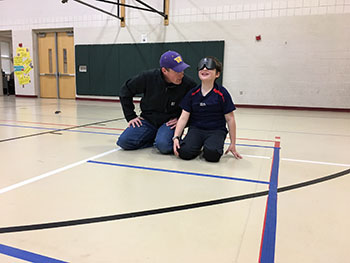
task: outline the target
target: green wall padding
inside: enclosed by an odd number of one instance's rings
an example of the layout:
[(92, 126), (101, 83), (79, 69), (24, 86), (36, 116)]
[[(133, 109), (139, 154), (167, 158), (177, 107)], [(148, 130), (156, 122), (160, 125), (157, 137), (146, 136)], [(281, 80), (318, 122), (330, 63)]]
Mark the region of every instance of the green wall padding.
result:
[[(86, 45), (75, 45), (76, 77), (76, 86), (78, 95), (106, 96), (118, 96), (120, 88), (125, 81), (142, 71), (154, 68), (159, 68), (159, 60), (161, 55), (168, 50), (174, 50), (181, 54), (185, 62), (192, 67), (185, 70), (185, 74), (191, 76), (195, 81), (199, 83), (196, 67), (200, 59), (206, 56), (214, 56), (223, 62), (224, 52), (224, 41), (202, 41), (200, 42), (182, 42), (160, 43), (124, 44)], [(79, 66), (87, 65), (87, 72), (79, 72)], [(222, 75), (217, 82), (222, 84)]]

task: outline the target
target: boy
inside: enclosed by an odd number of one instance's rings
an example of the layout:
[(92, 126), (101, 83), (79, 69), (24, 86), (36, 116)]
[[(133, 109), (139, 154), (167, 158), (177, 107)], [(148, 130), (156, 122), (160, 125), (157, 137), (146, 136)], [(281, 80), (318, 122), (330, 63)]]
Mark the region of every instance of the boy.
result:
[[(214, 57), (207, 57), (200, 60), (198, 67), (198, 75), (201, 81), (200, 85), (188, 92), (180, 104), (180, 106), (183, 110), (177, 124), (173, 139), (173, 146), (174, 154), (182, 159), (189, 160), (196, 158), (201, 152), (203, 147), (203, 158), (210, 162), (218, 162), (223, 154), (224, 143), (228, 132), (226, 128), (226, 122), (229, 128), (229, 134), (231, 142), (225, 154), (231, 152), (237, 160), (243, 158), (237, 151), (235, 146), (236, 136), (236, 125), (233, 111), (236, 109), (229, 93), (225, 88), (216, 84), (215, 81), (220, 75), (222, 71), (222, 64)], [(189, 127), (187, 135), (181, 141), (181, 136), (187, 123)]]

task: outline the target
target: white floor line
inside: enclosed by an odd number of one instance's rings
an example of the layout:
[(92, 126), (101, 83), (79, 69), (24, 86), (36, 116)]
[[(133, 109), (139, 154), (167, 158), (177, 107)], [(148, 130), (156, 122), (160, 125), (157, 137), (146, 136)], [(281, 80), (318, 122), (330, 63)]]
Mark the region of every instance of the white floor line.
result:
[(285, 158), (281, 158), (282, 161), (286, 161), (301, 162), (306, 163), (319, 164), (328, 165), (339, 166), (350, 167), (350, 164), (345, 164), (335, 163), (325, 162), (313, 161), (305, 160), (301, 160)]
[[(284, 161), (290, 161), (295, 162), (308, 163), (317, 164), (326, 165), (339, 166), (346, 167), (350, 167), (350, 164), (333, 163), (329, 162), (312, 161), (308, 160), (288, 159), (290, 158), (282, 158), (279, 160)], [(264, 159), (271, 159), (271, 157), (264, 156), (246, 155), (242, 154), (243, 157), (259, 158)]]
[[(20, 187), (37, 181), (58, 173), (69, 169), (87, 162), (87, 161), (96, 159), (109, 154), (113, 152), (117, 151), (121, 149), (120, 147), (117, 148), (97, 155), (80, 161), (63, 167), (32, 178), (26, 180), (4, 188), (0, 190), (0, 194), (2, 194), (10, 191)], [(317, 164), (330, 165), (337, 166), (350, 167), (350, 164), (343, 164), (337, 163), (323, 162), (315, 161), (303, 160), (284, 158), (279, 159), (282, 161), (289, 161), (307, 163)], [(243, 157), (257, 158), (264, 159), (271, 159), (271, 157), (265, 156), (246, 155), (242, 154)]]
[(260, 156), (250, 155), (240, 154), (244, 157), (258, 158), (265, 159), (271, 159), (271, 157), (265, 156)]
[(109, 154), (113, 152), (117, 151), (121, 149), (119, 146), (118, 148), (105, 152), (89, 158), (80, 161), (63, 167), (49, 172), (43, 174), (26, 180), (4, 188), (0, 190), (0, 194), (13, 190), (20, 187), (37, 181), (53, 175), (58, 173), (69, 169), (87, 162), (87, 161), (96, 159)]

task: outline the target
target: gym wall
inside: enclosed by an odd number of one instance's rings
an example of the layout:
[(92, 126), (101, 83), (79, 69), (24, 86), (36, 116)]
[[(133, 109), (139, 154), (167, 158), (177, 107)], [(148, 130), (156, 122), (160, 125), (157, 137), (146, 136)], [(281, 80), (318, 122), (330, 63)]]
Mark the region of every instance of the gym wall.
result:
[[(126, 27), (122, 28), (119, 20), (73, 1), (63, 4), (59, 1), (36, 0), (29, 4), (23, 0), (1, 2), (0, 31), (12, 30), (14, 51), (20, 42), (32, 50), (34, 64), (36, 48), (33, 32), (38, 30), (73, 29), (75, 45), (103, 45), (140, 44), (145, 37), (148, 43), (168, 43), (225, 40), (224, 55), (223, 85), (228, 89), (236, 104), (245, 105), (289, 106), (302, 107), (350, 109), (350, 54), (349, 50), (350, 34), (350, 0), (303, 0), (280, 0), (276, 1), (264, 0), (223, 0), (219, 1), (205, 0), (170, 0), (169, 26), (164, 26), (164, 18), (158, 14), (132, 9), (126, 9)], [(16, 85), (16, 94), (30, 96), (39, 94), (38, 83), (38, 71), (30, 71), (32, 82), (24, 87)], [(85, 0), (116, 15), (116, 7), (93, 0)], [(147, 0), (148, 4), (161, 11), (163, 4), (163, 0)], [(27, 8), (17, 8), (21, 4)], [(256, 40), (256, 36), (261, 36), (260, 40)]]
[[(155, 68), (159, 68), (159, 61), (161, 54), (169, 50), (174, 50), (180, 53), (186, 63), (191, 67), (185, 70), (186, 74), (190, 76), (199, 83), (196, 67), (200, 59), (209, 55), (217, 57), (221, 61), (223, 61), (224, 53), (224, 41), (202, 41), (200, 42), (183, 42), (161, 43), (123, 44), (89, 45), (75, 45), (76, 67), (76, 81), (77, 95), (106, 96), (118, 96), (121, 85), (128, 79), (144, 70)], [(222, 75), (217, 81), (218, 84), (222, 84)]]

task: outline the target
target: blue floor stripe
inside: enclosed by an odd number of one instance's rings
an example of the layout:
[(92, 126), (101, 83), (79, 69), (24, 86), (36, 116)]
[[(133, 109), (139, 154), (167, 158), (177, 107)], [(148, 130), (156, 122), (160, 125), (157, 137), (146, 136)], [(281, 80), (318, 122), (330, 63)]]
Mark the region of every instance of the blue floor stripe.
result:
[[(236, 146), (243, 146), (254, 147), (263, 148), (274, 149), (277, 147), (269, 146), (256, 145), (246, 144), (236, 144)], [(227, 143), (225, 144), (229, 144), (231, 143)]]
[(208, 174), (198, 173), (181, 171), (173, 170), (166, 169), (154, 168), (139, 166), (122, 164), (106, 162), (95, 161), (89, 160), (88, 163), (92, 163), (99, 164), (114, 166), (130, 168), (146, 170), (157, 171), (170, 173), (174, 173), (181, 174), (198, 176), (214, 178), (221, 179), (233, 180), (240, 181), (258, 183), (265, 184), (269, 184), (269, 182), (254, 180), (238, 178), (223, 176), (214, 175)]
[(38, 263), (68, 263), (65, 261), (63, 261), (51, 258), (37, 254), (23, 250), (11, 247), (1, 244), (0, 245), (0, 253), (5, 255), (24, 260), (29, 262)]
[(274, 263), (275, 253), (275, 247), (277, 216), (277, 197), (278, 177), (280, 154), (280, 150), (277, 146), (274, 150), (274, 154), (271, 172), (269, 191), (267, 204), (266, 215), (264, 230), (260, 259), (260, 263)]
[[(118, 133), (98, 132), (91, 131), (71, 130), (65, 129), (49, 128), (45, 127), (29, 126), (18, 125), (8, 124), (0, 124), (0, 126), (11, 127), (22, 128), (35, 129), (53, 131), (61, 132), (60, 131), (65, 132), (69, 132), (84, 133), (93, 134), (110, 135), (118, 136), (122, 135)], [(273, 149), (276, 147), (270, 146), (255, 145), (247, 144), (236, 144), (236, 146), (240, 146), (253, 147), (264, 148)], [(226, 143), (224, 144), (228, 145), (231, 143)]]
[(48, 130), (60, 132), (60, 131), (65, 132), (72, 132), (85, 133), (96, 134), (111, 135), (118, 136), (121, 134), (114, 133), (100, 132), (86, 131), (76, 130), (60, 129), (52, 128), (40, 127), (30, 126), (14, 125), (4, 124), (0, 124), (0, 126), (12, 127), (23, 128), (37, 129), (42, 130)]

